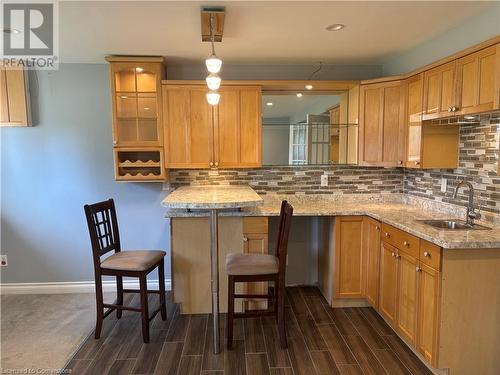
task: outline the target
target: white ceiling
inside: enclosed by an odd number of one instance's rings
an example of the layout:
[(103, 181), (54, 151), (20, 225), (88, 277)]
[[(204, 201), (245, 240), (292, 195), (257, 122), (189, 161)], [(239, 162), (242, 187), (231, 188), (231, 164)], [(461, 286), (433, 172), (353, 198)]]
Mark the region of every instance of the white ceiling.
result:
[[(467, 19), (486, 11), (495, 2), (450, 2), (402, 2), (337, 2), (333, 1), (313, 2), (299, 1), (291, 2), (243, 1), (219, 2), (113, 1), (109, 2), (73, 1), (62, 1), (59, 6), (60, 20), (60, 53), (62, 62), (83, 62), (102, 63), (106, 54), (164, 55), (173, 64), (200, 61), (209, 53), (209, 44), (201, 42), (200, 29), (200, 5), (222, 5), (226, 7), (226, 19), (223, 42), (215, 47), (225, 63), (295, 64), (322, 61), (326, 63), (377, 63), (390, 56), (408, 49), (462, 23)], [(346, 28), (339, 32), (326, 32), (325, 27), (334, 23), (346, 24)]]

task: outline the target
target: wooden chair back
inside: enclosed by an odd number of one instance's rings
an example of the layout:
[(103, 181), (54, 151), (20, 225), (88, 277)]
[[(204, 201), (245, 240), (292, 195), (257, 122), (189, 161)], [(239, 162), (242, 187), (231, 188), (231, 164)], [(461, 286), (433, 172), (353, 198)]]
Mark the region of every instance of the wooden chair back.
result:
[(284, 280), (285, 276), (287, 255), (288, 245), (288, 241), (291, 224), (292, 217), (293, 213), (293, 207), (285, 200), (281, 203), (280, 218), (276, 251), (276, 255), (279, 260), (279, 271), (280, 279)]
[(121, 251), (119, 232), (115, 207), (113, 198), (108, 200), (89, 205), (84, 206), (91, 242), (95, 267), (97, 268), (100, 263), (100, 257), (111, 251), (117, 252)]

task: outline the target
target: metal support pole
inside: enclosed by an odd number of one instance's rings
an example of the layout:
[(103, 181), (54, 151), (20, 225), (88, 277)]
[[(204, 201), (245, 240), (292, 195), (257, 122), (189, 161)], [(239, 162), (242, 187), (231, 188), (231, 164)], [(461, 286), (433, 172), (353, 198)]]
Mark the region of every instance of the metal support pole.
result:
[(211, 262), (211, 281), (212, 303), (213, 328), (214, 350), (214, 354), (219, 354), (220, 352), (219, 314), (219, 278), (218, 255), (218, 214), (216, 209), (210, 209), (210, 226), (211, 244), (210, 248)]

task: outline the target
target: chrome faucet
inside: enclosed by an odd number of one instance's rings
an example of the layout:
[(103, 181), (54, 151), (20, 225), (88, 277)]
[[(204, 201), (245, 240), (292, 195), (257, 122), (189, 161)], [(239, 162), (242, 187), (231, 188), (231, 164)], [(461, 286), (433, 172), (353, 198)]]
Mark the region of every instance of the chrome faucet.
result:
[(474, 190), (473, 186), (470, 182), (463, 180), (461, 181), (460, 181), (456, 188), (454, 193), (453, 198), (457, 199), (457, 194), (460, 187), (464, 185), (468, 187), (469, 191), (469, 197), (466, 216), (466, 223), (471, 226), (474, 225), (474, 220), (476, 219), (480, 219), (481, 215), (480, 212), (475, 213), (474, 204)]

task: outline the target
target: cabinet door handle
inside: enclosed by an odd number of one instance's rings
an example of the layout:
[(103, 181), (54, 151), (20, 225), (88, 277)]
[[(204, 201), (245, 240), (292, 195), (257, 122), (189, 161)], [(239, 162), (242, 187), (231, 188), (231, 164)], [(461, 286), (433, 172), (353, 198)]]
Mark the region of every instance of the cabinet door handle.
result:
[(448, 112), (452, 112), (452, 107), (448, 107)]
[(246, 242), (248, 241), (248, 238), (247, 237), (243, 237), (243, 241)]
[(416, 272), (420, 272), (421, 270), (421, 269), (418, 265), (416, 268)]
[(409, 247), (410, 245), (411, 244), (407, 241), (404, 241), (403, 244), (405, 247)]
[(424, 251), (423, 255), (425, 256), (423, 257), (429, 257), (430, 259), (431, 254), (429, 252), (425, 251)]
[(113, 140), (113, 145), (116, 145), (117, 143), (117, 141), (115, 140)]
[(396, 257), (396, 253), (394, 252), (392, 252), (392, 257)]
[(384, 236), (385, 234), (385, 237), (389, 238), (390, 236), (391, 235), (387, 232), (385, 232)]
[(214, 165), (213, 161), (212, 163), (211, 161), (209, 164), (210, 167), (213, 167)]
[(398, 160), (397, 164), (400, 165), (404, 164), (403, 163), (403, 161), (402, 160)]
[(218, 167), (219, 163), (217, 162), (214, 163), (215, 167)]
[(420, 165), (420, 161), (415, 161), (415, 165), (418, 166)]
[(380, 226), (376, 225), (378, 226), (375, 227), (377, 231), (380, 231)]

